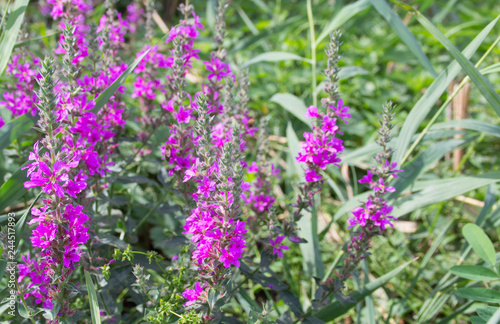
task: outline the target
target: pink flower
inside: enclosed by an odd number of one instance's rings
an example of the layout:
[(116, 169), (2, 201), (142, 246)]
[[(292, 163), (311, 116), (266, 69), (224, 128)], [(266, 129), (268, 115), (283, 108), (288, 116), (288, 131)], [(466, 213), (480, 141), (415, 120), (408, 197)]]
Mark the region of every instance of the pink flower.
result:
[(333, 109), (336, 113), (346, 124), (348, 123), (347, 119), (351, 118), (351, 115), (347, 112), (349, 111), (349, 107), (345, 106), (343, 106), (343, 99), (339, 98), (337, 104), (337, 106), (334, 106), (330, 105), (329, 108)]
[(68, 268), (71, 266), (72, 262), (78, 262), (80, 258), (80, 255), (76, 248), (73, 248), (69, 246), (65, 246), (65, 251), (63, 255), (63, 263), (66, 268)]
[(193, 289), (187, 289), (183, 292), (182, 296), (188, 300), (188, 302), (187, 302), (183, 305), (188, 306), (194, 303), (199, 297), (203, 290), (206, 286), (204, 283), (201, 287), (200, 282), (196, 282), (194, 291)]
[(205, 176), (202, 181), (202, 185), (198, 186), (198, 190), (197, 193), (200, 194), (200, 193), (204, 194), (205, 198), (209, 198), (210, 196), (210, 192), (214, 191), (215, 189), (215, 181), (211, 181), (207, 176)]
[(62, 187), (58, 184), (58, 181), (65, 181), (69, 178), (66, 173), (61, 172), (64, 166), (64, 163), (60, 161), (56, 161), (53, 167), (53, 170), (50, 169), (45, 162), (40, 161), (38, 164), (39, 170), (31, 174), (31, 180), (24, 183), (24, 187), (28, 189), (30, 188), (39, 186), (44, 187), (43, 191), (48, 194), (52, 194), (53, 191), (57, 196), (62, 197), (64, 196), (64, 191)]
[(323, 177), (319, 174), (315, 171), (316, 170), (311, 169), (307, 169), (305, 172), (305, 178), (307, 182), (314, 182), (318, 181)]
[(394, 187), (388, 187), (384, 185), (384, 182), (382, 178), (379, 179), (379, 184), (372, 189), (375, 191), (381, 191), (382, 195), (383, 194), (387, 192), (389, 192), (391, 193), (396, 191)]
[(273, 255), (278, 254), (278, 255), (281, 259), (283, 256), (283, 250), (288, 250), (289, 248), (288, 246), (284, 245), (280, 245), (285, 237), (285, 235), (281, 235), (283, 236), (278, 236), (275, 240), (271, 239), (270, 242), (271, 246), (273, 246)]
[(314, 106), (309, 106), (307, 109), (307, 113), (306, 111), (305, 115), (307, 118), (311, 118), (318, 117), (319, 119), (320, 115), (318, 113), (318, 108)]
[(370, 172), (370, 170), (367, 170), (367, 175), (363, 176), (360, 180), (357, 181), (360, 183), (371, 183), (372, 181), (373, 173)]

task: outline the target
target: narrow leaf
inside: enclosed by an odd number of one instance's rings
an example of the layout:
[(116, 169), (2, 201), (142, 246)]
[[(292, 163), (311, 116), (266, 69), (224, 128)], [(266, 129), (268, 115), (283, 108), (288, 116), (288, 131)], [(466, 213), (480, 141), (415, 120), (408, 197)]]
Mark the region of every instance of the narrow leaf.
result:
[(16, 0), (13, 5), (10, 13), (8, 18), (6, 27), (1, 39), (0, 44), (0, 75), (2, 75), (8, 63), (11, 56), (12, 51), (17, 40), (20, 28), (24, 19), (24, 14), (30, 0)]
[(88, 271), (86, 269), (84, 272), (89, 299), (90, 304), (90, 308), (92, 323), (95, 324), (100, 324), (101, 322), (100, 314), (97, 296), (94, 284), (92, 279)]
[(493, 136), (500, 137), (500, 126), (490, 123), (483, 121), (471, 119), (464, 119), (460, 120), (453, 120), (436, 124), (431, 127), (430, 130), (446, 129), (450, 128), (454, 128), (456, 127), (485, 133)]
[[(495, 90), (487, 78), (479, 72), (477, 68), (461, 53), (449, 39), (424, 16), (421, 13), (417, 12), (416, 16), (419, 21), (433, 36), (437, 38), (448, 51), (458, 62), (469, 76), (471, 80), (478, 88), (488, 102), (500, 117), (500, 95)], [(500, 18), (500, 16), (497, 16), (496, 21)]]
[(473, 223), (469, 223), (464, 226), (462, 230), (462, 234), (475, 252), (486, 262), (495, 267), (496, 263), (496, 256), (494, 247), (491, 241), (485, 233), (480, 227)]
[(492, 289), (482, 288), (461, 288), (456, 290), (456, 295), (460, 297), (477, 301), (485, 302), (490, 303), (500, 303), (500, 292)]
[(119, 87), (124, 83), (126, 79), (133, 71), (142, 60), (149, 52), (153, 47), (151, 47), (147, 50), (132, 63), (128, 67), (114, 82), (95, 99), (96, 105), (91, 111), (95, 113), (99, 111), (108, 101), (114, 94)]
[(467, 176), (445, 179), (422, 182), (422, 186), (427, 184), (427, 187), (421, 191), (398, 199), (394, 205), (394, 209), (392, 213), (393, 217), (398, 217), (414, 211), (419, 208), (450, 199), (475, 189), (500, 181), (500, 172), (491, 172), (476, 176)]
[(315, 41), (316, 48), (320, 42), (326, 37), (335, 29), (341, 26), (350, 19), (357, 14), (368, 8), (370, 4), (368, 0), (360, 0), (356, 2), (348, 5), (342, 8), (322, 31)]
[[(422, 122), (433, 107), (436, 102), (447, 88), (451, 81), (456, 78), (461, 69), (459, 64), (454, 60), (443, 72), (442, 71), (429, 87), (425, 93), (414, 106), (407, 117), (399, 134), (399, 140), (395, 147), (395, 152), (393, 161), (400, 163), (407, 150), (413, 136)], [(470, 59), (493, 28), (499, 19), (496, 18), (482, 30), (466, 48), (462, 53), (464, 57)]]
[(35, 117), (28, 114), (24, 114), (10, 121), (3, 126), (0, 130), (0, 153), (4, 149), (8, 147), (14, 140), (18, 140), (21, 135), (28, 133), (31, 128), (34, 124)]
[(307, 111), (306, 106), (302, 100), (294, 95), (289, 93), (277, 93), (271, 97), (270, 101), (278, 104), (288, 111), (311, 128), (312, 128), (312, 124), (310, 120), (304, 115)]
[(403, 42), (407, 45), (410, 50), (416, 57), (423, 66), (436, 78), (437, 74), (431, 64), (415, 37), (408, 28), (403, 22), (400, 18), (389, 6), (385, 0), (371, 0), (371, 2), (376, 9), (382, 16), (385, 19), (389, 22), (393, 29), (399, 36)]
[(253, 64), (264, 62), (276, 62), (290, 60), (295, 60), (302, 61), (310, 63), (312, 60), (305, 58), (293, 53), (283, 52), (267, 52), (258, 55), (255, 57), (249, 60), (242, 65), (242, 68), (245, 68)]
[(496, 280), (500, 279), (500, 278), (496, 272), (488, 268), (482, 266), (474, 265), (458, 265), (460, 266), (455, 266), (450, 269), (450, 272), (458, 276), (466, 279), (482, 281)]

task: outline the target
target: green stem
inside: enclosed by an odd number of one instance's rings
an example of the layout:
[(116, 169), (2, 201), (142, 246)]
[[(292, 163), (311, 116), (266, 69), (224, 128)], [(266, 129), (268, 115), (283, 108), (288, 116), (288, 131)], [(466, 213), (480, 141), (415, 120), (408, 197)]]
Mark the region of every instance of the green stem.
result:
[(313, 105), (317, 107), (317, 97), (316, 88), (317, 84), (316, 65), (316, 51), (314, 23), (313, 17), (311, 0), (307, 0), (307, 12), (309, 25), (310, 35), (311, 57), (311, 67), (312, 79), (311, 86), (313, 101)]
[(23, 304), (30, 319), (33, 324), (36, 324), (27, 305), (23, 295), (20, 290), (19, 285), (16, 281), (16, 286), (18, 291), (20, 292), (20, 296)]
[(142, 225), (156, 210), (162, 202), (163, 201), (158, 201), (153, 207), (153, 208), (149, 210), (149, 211), (141, 220), (137, 225), (132, 231), (131, 233), (135, 233)]

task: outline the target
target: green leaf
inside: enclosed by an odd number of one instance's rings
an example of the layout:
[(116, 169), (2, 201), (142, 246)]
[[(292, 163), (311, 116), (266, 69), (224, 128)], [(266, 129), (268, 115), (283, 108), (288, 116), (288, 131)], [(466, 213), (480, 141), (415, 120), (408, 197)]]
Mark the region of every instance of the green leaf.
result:
[(10, 121), (3, 126), (0, 130), (0, 153), (4, 149), (8, 147), (14, 140), (19, 140), (20, 136), (24, 135), (29, 132), (29, 131), (34, 124), (35, 118), (28, 114), (24, 114)]
[(368, 0), (360, 0), (356, 2), (343, 7), (328, 24), (322, 31), (315, 41), (315, 47), (317, 47), (323, 39), (329, 35), (333, 30), (341, 26), (350, 19), (357, 14), (368, 8), (370, 4)]
[[(459, 63), (470, 78), (473, 83), (478, 87), (478, 89), (483, 95), (498, 115), (500, 116), (500, 97), (486, 77), (480, 73), (476, 67), (461, 53), (449, 39), (424, 16), (417, 11), (416, 16), (420, 22), (433, 36), (437, 38), (448, 51)], [(495, 20), (496, 22), (500, 18), (500, 14)]]
[(500, 137), (500, 126), (496, 125), (483, 121), (471, 119), (464, 119), (460, 120), (453, 120), (436, 124), (431, 127), (430, 130), (446, 129), (451, 128), (456, 128), (456, 127), (485, 133), (496, 137)]
[(462, 145), (469, 141), (461, 139), (450, 139), (452, 140), (441, 141), (430, 146), (413, 160), (403, 167), (404, 172), (400, 173), (397, 178), (391, 184), (391, 186), (395, 187), (396, 191), (388, 196), (388, 199), (394, 199), (415, 182), (420, 175), (436, 163), (447, 153), (451, 151), (460, 145)]
[(254, 45), (258, 42), (270, 36), (274, 35), (279, 32), (283, 32), (287, 28), (293, 24), (300, 20), (300, 17), (293, 17), (278, 25), (272, 27), (267, 30), (263, 31), (257, 35), (245, 38), (235, 44), (233, 48), (229, 52), (229, 54), (233, 54), (239, 52), (244, 49), (250, 46), (250, 45)]
[(28, 208), (19, 219), (16, 224), (15, 227), (15, 248), (17, 249), (20, 239), (22, 236), (26, 222), (27, 217), (33, 207), (36, 203), (40, 197), (42, 193), (42, 191), (40, 191), (40, 192), (35, 199)]
[(462, 234), (475, 252), (486, 262), (495, 267), (496, 263), (496, 256), (494, 247), (491, 241), (485, 233), (480, 227), (473, 223), (469, 223), (464, 226), (462, 230)]
[(410, 50), (416, 57), (421, 64), (430, 72), (432, 76), (436, 77), (437, 75), (429, 60), (423, 51), (421, 47), (417, 41), (415, 37), (408, 28), (403, 22), (400, 18), (389, 6), (385, 0), (371, 0), (372, 4), (381, 15), (385, 19), (389, 22), (393, 29), (399, 36), (403, 42), (407, 45)]
[(13, 5), (7, 21), (6, 29), (5, 30), (0, 41), (0, 75), (2, 75), (8, 63), (11, 56), (12, 51), (17, 40), (20, 28), (24, 19), (24, 14), (30, 0), (16, 0)]
[(477, 301), (485, 302), (490, 303), (500, 303), (500, 292), (492, 289), (482, 288), (461, 288), (456, 290), (455, 294), (460, 297)]
[(367, 296), (371, 294), (376, 290), (381, 287), (385, 284), (390, 280), (396, 276), (404, 269), (413, 261), (409, 261), (399, 266), (393, 270), (386, 274), (369, 283), (359, 290), (348, 295), (354, 300), (354, 302), (344, 301), (336, 301), (317, 312), (314, 316), (326, 322), (331, 321), (345, 314), (353, 307), (359, 302), (363, 300)]
[(142, 60), (149, 52), (153, 48), (152, 46), (147, 50), (132, 63), (128, 67), (114, 82), (95, 99), (95, 107), (91, 111), (96, 114), (108, 101), (114, 94), (119, 87), (124, 83), (126, 79), (133, 71)]
[(24, 182), (28, 181), (27, 175), (27, 171), (20, 168), (0, 187), (0, 211), (3, 211), (7, 207), (15, 202), (25, 194), (28, 190), (23, 186)]
[(460, 266), (455, 266), (450, 269), (450, 272), (458, 276), (466, 279), (482, 281), (496, 280), (500, 279), (500, 278), (496, 272), (488, 268), (482, 266), (474, 265), (458, 265)]
[(434, 180), (422, 182), (421, 185), (426, 187), (422, 190), (413, 194), (400, 198), (395, 202), (392, 214), (395, 217), (399, 217), (422, 207), (447, 200), (455, 197), (475, 189), (500, 181), (500, 172), (491, 172), (476, 176), (464, 176), (446, 179)]
[(88, 271), (86, 269), (84, 272), (89, 299), (90, 304), (90, 308), (92, 323), (95, 324), (100, 324), (101, 322), (100, 313), (97, 296), (93, 281)]
[[(417, 102), (410, 112), (403, 125), (399, 133), (399, 140), (395, 146), (395, 153), (393, 159), (399, 165), (407, 150), (413, 136), (422, 122), (431, 110), (436, 102), (447, 88), (451, 81), (456, 78), (461, 69), (458, 63), (454, 61), (442, 72), (438, 76), (428, 88), (424, 95)], [(464, 57), (470, 59), (498, 21), (498, 17), (486, 26), (462, 52)]]
[(500, 323), (500, 309), (499, 307), (488, 321), (487, 324), (496, 324)]
[(476, 310), (478, 314), (482, 319), (486, 321), (490, 319), (499, 308), (498, 307), (488, 306), (484, 306), (476, 309)]
[(267, 52), (258, 55), (255, 57), (249, 60), (242, 65), (242, 68), (245, 68), (253, 64), (264, 62), (276, 62), (290, 60), (296, 60), (311, 63), (310, 59), (305, 58), (293, 53), (283, 52)]
[(271, 97), (270, 101), (278, 104), (288, 111), (311, 128), (312, 128), (312, 124), (310, 120), (304, 115), (307, 111), (306, 106), (302, 100), (294, 95), (289, 93), (277, 93)]

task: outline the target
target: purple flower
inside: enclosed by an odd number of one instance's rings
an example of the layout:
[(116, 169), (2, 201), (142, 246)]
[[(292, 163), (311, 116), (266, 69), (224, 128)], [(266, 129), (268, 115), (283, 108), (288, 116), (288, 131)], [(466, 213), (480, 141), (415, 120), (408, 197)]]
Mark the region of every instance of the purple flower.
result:
[(182, 296), (188, 300), (189, 301), (183, 305), (188, 306), (194, 303), (198, 299), (206, 285), (206, 284), (201, 285), (200, 282), (196, 282), (195, 287), (195, 289), (187, 289), (183, 292)]
[(218, 58), (211, 57), (211, 61), (204, 61), (204, 62), (206, 69), (212, 72), (206, 78), (211, 79), (215, 77), (217, 81), (221, 81), (224, 78), (231, 75), (231, 70), (228, 63), (224, 63)]
[(78, 262), (80, 258), (80, 254), (77, 250), (76, 248), (73, 248), (69, 246), (65, 246), (65, 251), (63, 255), (63, 263), (66, 268), (68, 268), (71, 266), (72, 262)]
[(347, 106), (343, 106), (344, 101), (342, 100), (344, 99), (339, 98), (337, 104), (337, 106), (334, 106), (330, 105), (329, 108), (333, 109), (337, 115), (338, 116), (347, 124), (348, 123), (347, 119), (351, 118), (351, 115), (347, 112), (349, 111), (349, 107)]
[(305, 178), (307, 182), (315, 182), (321, 180), (322, 176), (315, 171), (316, 170), (311, 169), (307, 169), (305, 172)]
[(380, 178), (378, 183), (379, 184), (372, 189), (375, 191), (379, 191), (383, 194), (387, 192), (388, 192), (392, 193), (396, 191), (394, 187), (386, 186), (384, 184), (384, 180), (381, 178)]
[(31, 173), (31, 180), (24, 183), (24, 187), (28, 189), (33, 187), (42, 186), (45, 193), (50, 194), (54, 192), (57, 196), (62, 197), (64, 196), (64, 191), (62, 187), (58, 184), (58, 181), (67, 181), (68, 177), (66, 173), (61, 172), (64, 166), (64, 162), (58, 161), (54, 162), (53, 170), (50, 169), (45, 162), (40, 161), (38, 164), (39, 169), (37, 172)]
[(373, 173), (370, 172), (370, 170), (367, 170), (367, 175), (363, 176), (360, 180), (357, 181), (360, 183), (371, 183), (372, 181)]
[(270, 242), (271, 246), (273, 246), (273, 255), (278, 254), (278, 255), (281, 259), (283, 256), (283, 250), (288, 250), (289, 248), (288, 246), (284, 245), (280, 245), (285, 237), (285, 235), (281, 235), (283, 236), (278, 236), (275, 240), (271, 239)]
[(204, 176), (204, 177), (201, 183), (203, 184), (199, 186), (198, 185), (198, 189), (197, 193), (200, 194), (204, 194), (205, 198), (209, 198), (210, 196), (210, 192), (211, 192), (215, 190), (215, 181), (211, 181), (207, 176)]
[(305, 115), (307, 118), (311, 118), (318, 117), (319, 119), (320, 115), (318, 113), (318, 108), (314, 106), (309, 106), (307, 109), (307, 113), (306, 111)]

